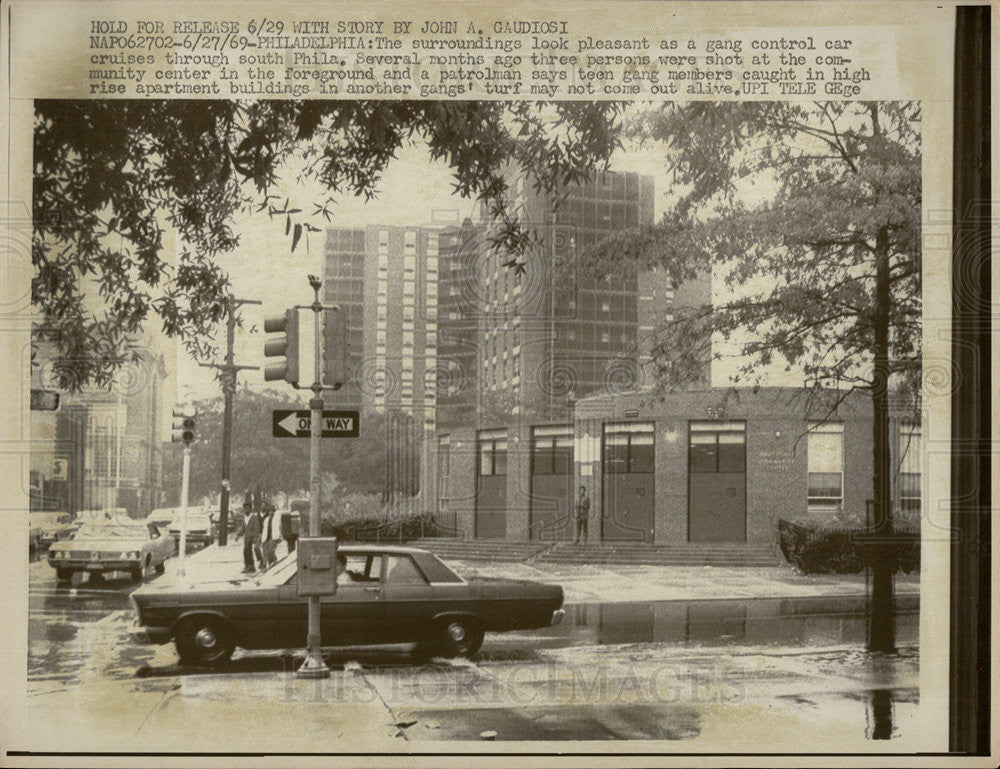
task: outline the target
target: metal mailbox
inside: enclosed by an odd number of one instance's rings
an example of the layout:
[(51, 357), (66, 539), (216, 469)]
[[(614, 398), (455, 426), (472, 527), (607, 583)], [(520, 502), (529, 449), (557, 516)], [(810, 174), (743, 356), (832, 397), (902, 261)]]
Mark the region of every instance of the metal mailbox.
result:
[(337, 537), (305, 537), (298, 540), (297, 551), (298, 580), (297, 578), (298, 596), (317, 596), (332, 595), (336, 593), (337, 571), (336, 567), (337, 545)]

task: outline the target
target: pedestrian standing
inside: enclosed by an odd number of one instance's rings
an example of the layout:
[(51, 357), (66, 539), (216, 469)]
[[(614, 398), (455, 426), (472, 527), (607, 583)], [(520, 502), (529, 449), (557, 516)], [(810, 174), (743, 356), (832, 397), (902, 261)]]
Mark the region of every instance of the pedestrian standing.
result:
[(264, 559), (260, 553), (261, 516), (253, 510), (250, 502), (244, 503), (243, 542), (244, 572), (255, 572), (255, 554), (262, 563)]
[(575, 532), (575, 543), (579, 545), (582, 535), (582, 540), (585, 545), (588, 534), (588, 527), (590, 504), (590, 500), (588, 495), (586, 486), (580, 486), (575, 508), (575, 519), (576, 525)]
[(261, 549), (263, 559), (262, 568), (267, 567), (278, 561), (277, 552), (277, 548), (280, 540), (276, 536), (274, 521), (275, 507), (269, 504), (264, 506), (264, 516), (262, 522), (262, 533), (261, 537), (262, 543)]

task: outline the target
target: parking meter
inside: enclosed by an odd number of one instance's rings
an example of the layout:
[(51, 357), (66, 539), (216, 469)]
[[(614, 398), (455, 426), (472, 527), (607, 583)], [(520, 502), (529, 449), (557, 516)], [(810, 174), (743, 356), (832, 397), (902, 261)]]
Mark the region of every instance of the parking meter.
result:
[(298, 539), (297, 554), (298, 577), (297, 581), (299, 596), (317, 596), (332, 595), (336, 594), (337, 571), (336, 567), (337, 555), (337, 537), (307, 537)]

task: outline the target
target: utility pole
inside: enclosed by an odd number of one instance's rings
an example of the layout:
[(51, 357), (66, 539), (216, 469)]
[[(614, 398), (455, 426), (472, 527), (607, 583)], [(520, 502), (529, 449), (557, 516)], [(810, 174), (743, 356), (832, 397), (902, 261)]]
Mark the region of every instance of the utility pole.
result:
[(242, 370), (257, 370), (258, 366), (237, 365), (234, 360), (234, 347), (236, 323), (236, 308), (246, 304), (262, 304), (257, 300), (237, 299), (230, 296), (227, 300), (227, 350), (224, 364), (198, 364), (204, 367), (216, 368), (220, 370), (224, 397), (223, 445), (219, 524), (219, 546), (226, 546), (228, 539), (228, 523), (230, 488), (233, 412), (237, 381), (237, 371)]

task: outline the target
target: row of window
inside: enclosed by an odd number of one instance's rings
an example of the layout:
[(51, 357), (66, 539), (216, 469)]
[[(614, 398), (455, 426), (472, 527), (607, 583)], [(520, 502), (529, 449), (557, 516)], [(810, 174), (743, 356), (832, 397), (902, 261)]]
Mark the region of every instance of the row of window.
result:
[[(843, 425), (838, 423), (813, 423), (807, 435), (808, 506), (809, 512), (835, 512), (843, 505)], [(746, 427), (743, 421), (691, 421), (689, 425), (688, 471), (692, 474), (711, 473), (746, 473)], [(651, 422), (604, 425), (604, 473), (649, 473), (654, 471), (654, 428)], [(538, 475), (568, 474), (572, 471), (573, 453), (573, 436), (568, 426), (535, 427), (532, 438), (531, 472)], [(898, 484), (901, 506), (904, 511), (920, 511), (921, 481), (920, 453), (921, 434), (919, 425), (905, 423), (900, 430), (898, 458)], [(480, 431), (478, 438), (478, 474), (482, 476), (507, 474), (507, 432), (502, 430)], [(440, 477), (447, 477), (450, 472), (450, 443), (448, 435), (438, 438), (438, 468)]]

